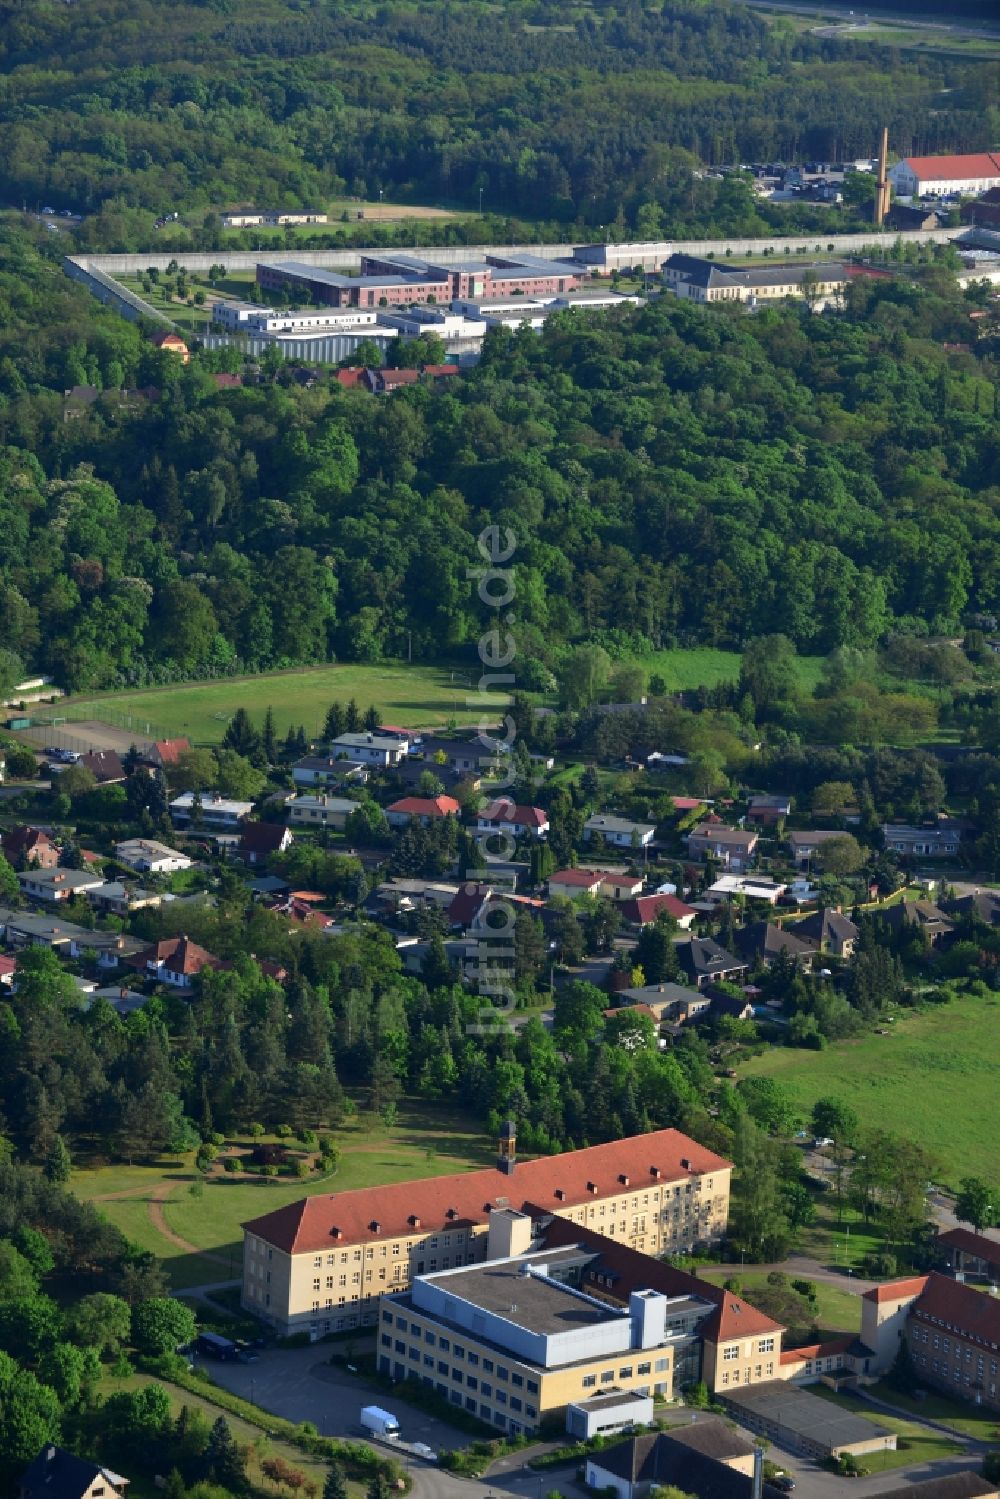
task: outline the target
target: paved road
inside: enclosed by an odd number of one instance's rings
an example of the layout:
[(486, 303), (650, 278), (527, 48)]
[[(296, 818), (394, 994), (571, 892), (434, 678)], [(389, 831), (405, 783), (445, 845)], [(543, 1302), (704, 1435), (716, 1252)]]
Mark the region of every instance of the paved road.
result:
[(796, 1254), (777, 1264), (729, 1263), (691, 1267), (694, 1274), (703, 1269), (723, 1271), (738, 1278), (742, 1273), (755, 1275), (781, 1272), (793, 1277), (808, 1279), (834, 1285), (845, 1292), (859, 1295), (873, 1287), (878, 1282), (855, 1275), (848, 1276), (845, 1272), (831, 1268), (808, 1256)]

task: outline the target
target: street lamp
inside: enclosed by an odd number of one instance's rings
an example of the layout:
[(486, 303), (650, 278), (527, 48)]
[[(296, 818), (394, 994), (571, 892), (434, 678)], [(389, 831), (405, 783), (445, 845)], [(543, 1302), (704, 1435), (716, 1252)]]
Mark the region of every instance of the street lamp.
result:
[(483, 188), (481, 185), (479, 188), (479, 214), (481, 218), (483, 209)]

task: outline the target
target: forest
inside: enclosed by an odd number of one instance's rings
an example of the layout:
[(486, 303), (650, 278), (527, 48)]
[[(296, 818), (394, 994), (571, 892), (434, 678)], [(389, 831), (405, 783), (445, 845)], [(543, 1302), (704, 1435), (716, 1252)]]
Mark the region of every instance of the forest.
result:
[[(993, 610), (999, 577), (997, 397), (988, 339), (973, 345), (974, 294), (960, 294), (945, 267), (923, 266), (920, 277), (853, 282), (845, 316), (828, 320), (790, 305), (746, 319), (735, 309), (712, 315), (671, 298), (609, 314), (569, 313), (550, 319), (544, 334), (491, 332), (478, 367), (442, 391), (417, 386), (384, 401), (323, 378), (307, 389), (275, 371), (237, 389), (217, 389), (211, 362), (233, 351), (195, 357), (186, 369), (65, 280), (49, 247), (8, 229), (0, 285), (0, 623), (10, 674), (23, 667), (51, 672), (69, 689), (88, 690), (332, 660), (374, 661), (412, 651), (414, 661), (453, 658), (479, 638), (479, 602), (465, 575), (485, 524), (509, 525), (517, 539), (520, 686), (545, 688), (573, 645), (594, 641), (618, 658), (674, 644), (741, 647), (751, 638), (781, 633), (803, 654), (873, 646), (891, 635), (955, 634), (972, 613)], [(154, 388), (127, 411), (101, 401), (67, 421), (63, 390), (81, 383)]]
[[(739, 6), (681, 0), (573, 5), (564, 0), (522, 0), (496, 8), (485, 4), (391, 3), (377, 9), (326, 0), (194, 0), (164, 8), (153, 0), (94, 0), (62, 6), (47, 0), (5, 0), (0, 6), (0, 181), (7, 203), (73, 209), (89, 216), (79, 236), (83, 248), (138, 248), (136, 234), (170, 211), (208, 212), (237, 202), (289, 208), (323, 206), (341, 194), (453, 205), (501, 214), (587, 232), (636, 230), (645, 237), (763, 229), (782, 211), (757, 206), (743, 182), (708, 178), (701, 169), (749, 161), (869, 158), (884, 123), (898, 153), (989, 149), (1000, 135), (997, 63), (905, 53), (864, 41), (822, 39)], [(815, 229), (831, 217), (818, 208)]]

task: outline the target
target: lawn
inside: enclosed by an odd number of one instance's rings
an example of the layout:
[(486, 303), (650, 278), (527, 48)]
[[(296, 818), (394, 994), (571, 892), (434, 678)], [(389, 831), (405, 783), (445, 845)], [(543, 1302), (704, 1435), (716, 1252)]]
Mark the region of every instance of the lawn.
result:
[(863, 1401), (849, 1395), (836, 1393), (821, 1384), (809, 1386), (809, 1393), (830, 1401), (874, 1424), (895, 1432), (898, 1439), (897, 1449), (867, 1453), (857, 1460), (873, 1472), (934, 1462), (965, 1450), (958, 1441), (911, 1421), (872, 1408)]
[[(267, 1178), (235, 1181), (221, 1174), (206, 1179), (201, 1196), (191, 1196), (190, 1187), (196, 1177), (191, 1154), (179, 1161), (162, 1161), (148, 1167), (118, 1166), (77, 1169), (70, 1183), (77, 1196), (91, 1201), (134, 1242), (156, 1254), (177, 1290), (239, 1276), (241, 1264), (241, 1222), (316, 1193), (329, 1193), (453, 1173), (488, 1164), (494, 1158), (490, 1145), (454, 1110), (402, 1105), (398, 1122), (389, 1128), (366, 1113), (358, 1116), (333, 1133), (342, 1153), (335, 1175), (312, 1179)], [(151, 1219), (153, 1194), (166, 1183), (174, 1189), (161, 1205), (168, 1230), (203, 1253), (189, 1253), (166, 1237)], [(135, 1196), (109, 1198), (109, 1193), (134, 1192)]]
[(770, 1077), (782, 1085), (804, 1118), (818, 1098), (836, 1096), (855, 1109), (864, 1127), (883, 1129), (921, 1144), (936, 1157), (935, 1180), (953, 1190), (964, 1175), (993, 1179), (996, 1163), (995, 1135), (983, 1118), (982, 1099), (993, 1096), (1000, 1057), (1000, 997), (966, 997), (913, 1014), (899, 1012), (888, 1036), (869, 1034), (858, 1040), (834, 1043), (821, 1052), (776, 1047), (745, 1064), (744, 1074)]
[[(860, 1332), (860, 1302), (858, 1296), (840, 1288), (820, 1282), (816, 1282), (818, 1309), (817, 1315), (821, 1338)], [(767, 1286), (766, 1273), (742, 1273), (738, 1276), (748, 1300), (753, 1304), (755, 1288)], [(733, 1272), (699, 1270), (699, 1278), (721, 1285)]]
[[(735, 682), (740, 675), (741, 653), (707, 648), (661, 650), (639, 658), (639, 664), (649, 673), (663, 676), (670, 691), (693, 690), (699, 687), (712, 687), (724, 682)], [(823, 664), (822, 657), (799, 657), (797, 663), (800, 692), (810, 695), (819, 680)]]
[[(355, 664), (319, 666), (256, 676), (231, 678), (65, 700), (59, 711), (74, 719), (101, 718), (142, 735), (185, 736), (200, 744), (220, 741), (229, 719), (238, 707), (246, 706), (258, 723), (270, 704), (279, 736), (301, 723), (310, 737), (320, 734), (327, 709), (335, 699), (345, 703), (353, 696), (362, 711), (374, 704), (386, 722), (441, 727), (452, 721), (477, 724), (484, 708), (476, 698), (473, 669), (406, 665), (375, 666)], [(502, 699), (498, 694), (489, 704), (495, 713)]]

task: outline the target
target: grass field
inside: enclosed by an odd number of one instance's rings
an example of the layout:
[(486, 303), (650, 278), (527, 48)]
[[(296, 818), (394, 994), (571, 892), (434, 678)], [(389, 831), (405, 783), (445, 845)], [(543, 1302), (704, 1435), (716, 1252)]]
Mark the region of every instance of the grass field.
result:
[[(147, 1166), (112, 1166), (75, 1170), (70, 1185), (79, 1198), (92, 1201), (132, 1241), (153, 1253), (162, 1264), (176, 1290), (239, 1276), (241, 1266), (242, 1222), (316, 1193), (330, 1193), (452, 1173), (487, 1164), (494, 1158), (491, 1148), (455, 1111), (402, 1106), (399, 1121), (389, 1129), (366, 1113), (352, 1120), (334, 1133), (342, 1154), (336, 1173), (325, 1178), (232, 1180), (222, 1175), (207, 1178), (201, 1197), (192, 1197), (189, 1187), (196, 1178), (192, 1155)], [(195, 1251), (189, 1252), (166, 1236), (153, 1218), (161, 1212), (167, 1229)], [(112, 1197), (125, 1191), (135, 1195)], [(169, 1187), (169, 1195), (156, 1200)]]
[(965, 1174), (993, 1180), (996, 1162), (995, 1132), (983, 1121), (982, 1102), (993, 1095), (1000, 1058), (1000, 997), (967, 997), (911, 1015), (900, 1013), (889, 1036), (870, 1034), (859, 1040), (836, 1043), (819, 1052), (777, 1047), (748, 1063), (747, 1074), (769, 1076), (785, 1088), (804, 1117), (819, 1097), (836, 1096), (854, 1108), (865, 1127), (880, 1128), (920, 1143), (937, 1158), (935, 1180), (954, 1189)]
[[(859, 1296), (821, 1282), (816, 1282), (818, 1310), (817, 1317), (821, 1337), (859, 1332), (861, 1311)], [(767, 1283), (767, 1273), (744, 1272), (738, 1276), (748, 1300), (753, 1303), (755, 1289), (765, 1287)], [(733, 1272), (699, 1270), (699, 1278), (721, 1285)]]
[(877, 1451), (865, 1454), (857, 1460), (860, 1464), (875, 1473), (888, 1469), (915, 1466), (923, 1462), (932, 1462), (964, 1451), (959, 1442), (941, 1433), (894, 1415), (875, 1410), (864, 1402), (849, 1395), (835, 1393), (819, 1383), (808, 1388), (810, 1393), (826, 1399), (876, 1425), (895, 1432), (899, 1443), (896, 1450)]
[(240, 705), (247, 708), (255, 722), (260, 722), (268, 705), (272, 707), (279, 736), (291, 726), (304, 725), (307, 735), (317, 736), (330, 703), (355, 698), (362, 712), (372, 704), (378, 707), (385, 722), (442, 727), (451, 719), (466, 724), (478, 722), (483, 710), (478, 700), (467, 706), (466, 698), (476, 698), (472, 669), (398, 665), (375, 666), (354, 664), (323, 666), (249, 677), (238, 677), (67, 700), (59, 708), (72, 719), (99, 718), (111, 712), (110, 722), (147, 734), (184, 735), (201, 744), (220, 741), (230, 717)]
[[(723, 682), (735, 682), (740, 674), (741, 653), (705, 647), (701, 648), (661, 650), (640, 658), (640, 664), (650, 674), (663, 675), (669, 690), (693, 690), (701, 686), (711, 687)], [(800, 657), (798, 661), (799, 686), (802, 693), (811, 693), (820, 677), (823, 661), (822, 657)]]

